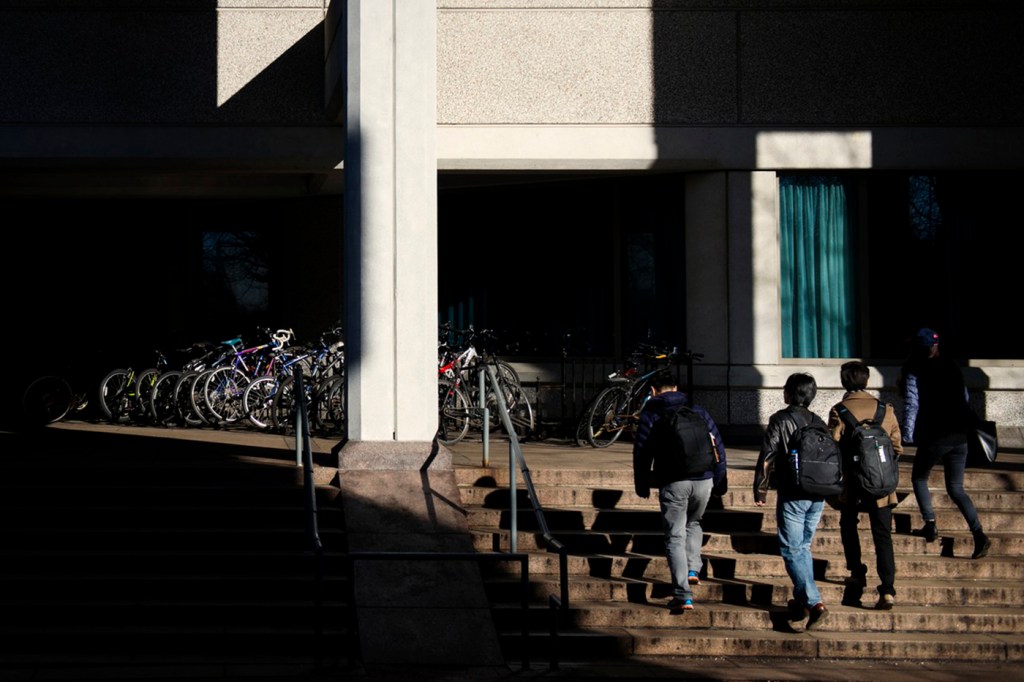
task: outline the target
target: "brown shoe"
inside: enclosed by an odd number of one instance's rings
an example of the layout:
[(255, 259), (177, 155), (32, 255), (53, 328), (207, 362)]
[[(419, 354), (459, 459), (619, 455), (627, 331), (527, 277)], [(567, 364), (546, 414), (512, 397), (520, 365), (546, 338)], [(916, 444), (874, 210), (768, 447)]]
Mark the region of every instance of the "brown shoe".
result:
[(815, 628), (828, 617), (828, 611), (823, 603), (819, 603), (809, 609), (809, 614), (806, 629), (810, 630)]
[(892, 610), (894, 606), (894, 596), (890, 594), (881, 594), (875, 606), (875, 610)]

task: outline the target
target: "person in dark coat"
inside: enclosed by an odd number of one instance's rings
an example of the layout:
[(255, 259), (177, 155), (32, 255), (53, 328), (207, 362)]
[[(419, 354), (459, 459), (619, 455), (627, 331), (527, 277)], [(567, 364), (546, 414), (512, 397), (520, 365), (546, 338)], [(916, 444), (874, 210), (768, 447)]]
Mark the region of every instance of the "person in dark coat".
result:
[(649, 498), (651, 486), (659, 488), (659, 502), (665, 537), (665, 547), (672, 580), (672, 597), (668, 605), (671, 612), (677, 614), (693, 609), (692, 585), (699, 585), (702, 565), (701, 552), (703, 541), (702, 518), (712, 494), (724, 495), (727, 489), (726, 451), (718, 428), (710, 414), (699, 405), (689, 406), (705, 421), (717, 455), (717, 462), (713, 469), (694, 477), (685, 477), (675, 472), (674, 459), (647, 446), (652, 425), (659, 419), (689, 403), (688, 395), (679, 391), (671, 371), (664, 369), (652, 376), (652, 394), (641, 411), (633, 448), (633, 467), (635, 491), (640, 498)]
[[(777, 534), (782, 558), (793, 585), (793, 599), (789, 601), (791, 623), (797, 623), (807, 619), (806, 629), (814, 628), (827, 617), (828, 612), (815, 581), (811, 547), (824, 507), (824, 496), (807, 493), (784, 484), (779, 486), (776, 505)], [(783, 389), (783, 397), (787, 406), (770, 416), (754, 473), (753, 492), (756, 506), (764, 506), (777, 463), (787, 461), (789, 440), (801, 424), (815, 423), (825, 428), (823, 420), (808, 409), (816, 394), (817, 388), (814, 377), (805, 373), (796, 373), (789, 376)]]
[(904, 443), (913, 443), (917, 447), (911, 477), (915, 497), (924, 522), (923, 527), (915, 532), (931, 543), (940, 537), (927, 480), (935, 464), (942, 463), (946, 490), (958, 508), (973, 536), (975, 548), (971, 558), (977, 559), (986, 556), (991, 546), (991, 541), (984, 531), (973, 501), (964, 488), (964, 479), (968, 450), (968, 434), (976, 420), (969, 407), (967, 391), (961, 370), (955, 362), (939, 353), (939, 334), (930, 328), (921, 328), (915, 338), (914, 349), (901, 371), (901, 383), (904, 393), (905, 411), (902, 431)]

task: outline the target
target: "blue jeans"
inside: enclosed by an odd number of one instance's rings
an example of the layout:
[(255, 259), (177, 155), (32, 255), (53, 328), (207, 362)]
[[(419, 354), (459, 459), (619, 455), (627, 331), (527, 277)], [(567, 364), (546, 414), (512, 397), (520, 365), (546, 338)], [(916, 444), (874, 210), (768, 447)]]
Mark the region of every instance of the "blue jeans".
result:
[(949, 445), (919, 445), (913, 463), (911, 476), (914, 493), (924, 521), (935, 521), (936, 518), (928, 485), (929, 474), (935, 465), (942, 461), (946, 491), (958, 508), (972, 532), (980, 532), (982, 528), (976, 509), (964, 486), (964, 476), (969, 446), (965, 443)]
[(795, 500), (783, 499), (780, 495), (776, 508), (777, 532), (780, 545), (780, 551), (788, 574), (794, 586), (794, 599), (800, 606), (811, 607), (821, 602), (821, 596), (814, 579), (813, 560), (810, 549), (823, 509), (824, 504), (822, 500)]
[(675, 481), (659, 489), (659, 500), (665, 536), (665, 548), (671, 575), (673, 596), (682, 599), (692, 599), (692, 591), (688, 582), (689, 570), (700, 571), (702, 566), (701, 551), (703, 540), (701, 521), (709, 500), (713, 484), (711, 479)]

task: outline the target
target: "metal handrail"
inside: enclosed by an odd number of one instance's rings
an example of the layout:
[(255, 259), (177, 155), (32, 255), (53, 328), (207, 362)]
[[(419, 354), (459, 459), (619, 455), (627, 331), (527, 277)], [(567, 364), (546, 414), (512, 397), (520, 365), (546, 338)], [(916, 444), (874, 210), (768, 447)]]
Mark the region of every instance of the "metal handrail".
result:
[[(315, 604), (316, 657), (317, 665), (321, 665), (323, 629), (322, 625), (323, 597), (323, 546), (319, 536), (307, 407), (301, 366), (294, 366), (296, 405), (296, 464), (304, 468), (304, 487), (306, 494), (306, 521), (308, 545), (315, 558), (316, 597)], [(517, 552), (513, 545), (510, 552), (481, 553), (477, 552), (347, 552), (345, 561), (353, 592), (352, 604), (354, 608), (354, 560), (482, 560), (518, 561), (520, 565), (523, 651), (522, 656), (523, 670), (530, 668), (528, 603), (529, 583), (529, 555)], [(514, 429), (503, 394), (499, 387), (493, 367), (486, 365), (487, 373), (497, 399), (499, 414), (510, 437), (510, 485), (513, 503), (515, 499), (515, 482), (514, 459), (519, 462), (546, 546), (559, 553), (560, 581), (560, 597), (549, 596), (549, 604), (552, 610), (569, 609), (567, 549), (550, 532)], [(558, 669), (557, 647), (552, 643), (550, 665), (551, 670)], [(553, 641), (557, 640), (557, 625), (553, 618), (550, 633)], [(489, 435), (486, 426), (488, 421), (485, 407), (484, 416), (484, 437), (486, 442)], [(516, 533), (514, 511), (512, 517), (512, 541), (514, 545)]]
[(316, 494), (310, 440), (308, 414), (302, 369), (299, 362), (294, 365), (294, 392), (296, 403), (296, 464), (303, 467), (303, 475), (305, 498), (307, 545), (314, 557), (315, 601), (314, 605), (315, 659), (318, 667), (322, 664), (323, 616), (323, 546), (319, 533)]
[[(567, 549), (563, 543), (553, 536), (547, 524), (545, 515), (532, 481), (531, 475), (521, 448), (516, 431), (513, 427), (503, 392), (500, 387), (493, 367), (489, 364), (482, 366), (481, 371), (485, 370), (497, 402), (499, 414), (510, 441), (509, 483), (510, 497), (510, 552), (517, 553), (517, 524), (515, 463), (518, 462), (545, 545), (559, 554), (559, 576), (560, 594), (558, 598), (552, 597), (553, 607), (565, 610), (569, 609), (568, 568)], [(487, 430), (484, 434), (486, 448)]]

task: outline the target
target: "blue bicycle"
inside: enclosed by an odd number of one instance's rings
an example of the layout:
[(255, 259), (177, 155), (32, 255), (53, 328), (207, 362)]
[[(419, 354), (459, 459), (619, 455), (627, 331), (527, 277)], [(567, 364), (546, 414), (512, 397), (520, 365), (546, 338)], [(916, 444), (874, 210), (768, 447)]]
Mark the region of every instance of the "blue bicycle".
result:
[[(640, 412), (651, 393), (650, 379), (659, 370), (672, 364), (677, 354), (676, 348), (666, 352), (650, 345), (642, 345), (631, 355), (628, 366), (609, 375), (608, 379), (609, 385), (600, 391), (590, 403), (577, 429), (578, 439), (585, 441), (595, 448), (605, 448), (618, 440), (625, 433), (634, 434), (639, 421)], [(652, 362), (656, 365), (648, 371), (640, 371), (643, 364)]]

